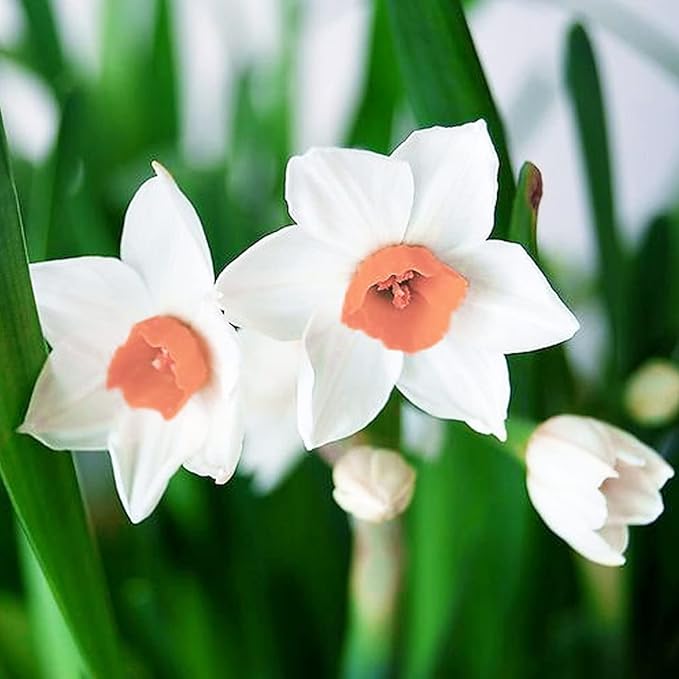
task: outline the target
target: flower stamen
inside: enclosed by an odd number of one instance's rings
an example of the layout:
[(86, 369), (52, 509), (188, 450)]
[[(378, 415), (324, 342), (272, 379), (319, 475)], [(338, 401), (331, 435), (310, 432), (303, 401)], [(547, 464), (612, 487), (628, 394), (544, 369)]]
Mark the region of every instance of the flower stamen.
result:
[(398, 309), (404, 309), (410, 303), (412, 296), (411, 290), (408, 281), (412, 280), (415, 276), (415, 271), (409, 270), (400, 275), (392, 275), (385, 280), (381, 281), (376, 284), (377, 292), (390, 291), (392, 296), (392, 305)]

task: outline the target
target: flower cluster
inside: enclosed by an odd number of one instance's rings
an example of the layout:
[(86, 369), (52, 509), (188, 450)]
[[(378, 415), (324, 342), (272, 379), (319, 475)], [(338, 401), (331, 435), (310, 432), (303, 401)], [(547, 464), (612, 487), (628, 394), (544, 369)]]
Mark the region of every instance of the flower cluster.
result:
[[(108, 450), (121, 502), (133, 522), (141, 521), (153, 511), (173, 474), (181, 467), (224, 483), (233, 475), (243, 447), (243, 468), (253, 474), (261, 490), (272, 488), (297, 458), (302, 443), (309, 451), (358, 433), (377, 417), (395, 388), (413, 405), (437, 418), (461, 420), (478, 432), (505, 440), (510, 387), (506, 355), (548, 347), (571, 338), (579, 324), (521, 245), (489, 238), (494, 224), (498, 160), (483, 120), (453, 128), (436, 127), (414, 132), (389, 156), (362, 150), (317, 148), (288, 161), (285, 194), (293, 224), (266, 236), (226, 266), (215, 282), (211, 256), (198, 215), (165, 169), (154, 163), (156, 175), (139, 187), (126, 212), (119, 258), (85, 257), (32, 264), (32, 279), (44, 334), (52, 350), (38, 378), (22, 429), (54, 449)], [(388, 520), (405, 509), (412, 495), (415, 473), (396, 453), (358, 447), (339, 457), (334, 474), (338, 504), (366, 520)], [(529, 492), (548, 524), (557, 530), (562, 506), (552, 489), (551, 458), (577, 471), (579, 459), (562, 443), (543, 454), (545, 435), (536, 434), (529, 449)], [(600, 497), (620, 497), (637, 468), (647, 469), (652, 483), (659, 487), (670, 473), (647, 452), (616, 452), (596, 474)], [(607, 533), (607, 518), (600, 513), (587, 525), (620, 552), (622, 533)], [(596, 559), (602, 553), (584, 546), (574, 529), (564, 537), (575, 547)], [(657, 502), (636, 515), (623, 514), (628, 524), (657, 516)], [(608, 508), (608, 523), (622, 519), (617, 506)]]

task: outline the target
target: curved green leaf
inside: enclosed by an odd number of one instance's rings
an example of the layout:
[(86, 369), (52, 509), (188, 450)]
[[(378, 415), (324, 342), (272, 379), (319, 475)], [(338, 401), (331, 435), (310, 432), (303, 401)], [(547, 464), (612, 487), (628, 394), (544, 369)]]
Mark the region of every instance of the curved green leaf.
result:
[(603, 96), (595, 56), (586, 31), (580, 24), (571, 27), (568, 35), (566, 61), (566, 78), (579, 134), (580, 146), (588, 182), (589, 198), (596, 232), (601, 286), (610, 325), (612, 377), (621, 375), (624, 361), (622, 344), (624, 332), (626, 287), (624, 255), (617, 228), (613, 194), (613, 182)]
[(31, 438), (16, 434), (16, 428), (21, 422), (34, 381), (45, 359), (45, 351), (31, 288), (18, 205), (8, 157), (4, 131), (0, 119), (0, 298), (3, 302), (0, 323), (0, 472), (19, 520), (72, 634), (88, 670), (96, 677), (119, 677), (115, 632), (100, 565), (88, 528), (72, 459), (69, 453), (52, 453)]

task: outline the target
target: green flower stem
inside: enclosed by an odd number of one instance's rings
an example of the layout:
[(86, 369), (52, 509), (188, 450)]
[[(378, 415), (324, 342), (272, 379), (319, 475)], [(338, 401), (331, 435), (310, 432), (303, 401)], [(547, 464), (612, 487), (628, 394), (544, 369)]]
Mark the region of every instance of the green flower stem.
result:
[[(394, 644), (395, 616), (398, 607), (402, 576), (402, 538), (400, 521), (396, 519), (389, 522), (377, 524), (356, 520), (352, 522), (352, 550), (349, 587), (349, 613), (343, 663), (343, 676), (347, 679), (378, 679), (389, 675)], [(370, 445), (400, 450), (400, 419), (401, 397), (395, 389), (387, 404), (380, 414), (364, 432), (365, 442)]]
[(352, 561), (349, 584), (350, 590), (349, 631), (345, 648), (343, 676), (347, 679), (379, 679), (390, 675), (392, 651), (394, 646), (395, 620), (401, 586), (402, 564), (402, 538), (400, 521), (396, 519), (382, 524), (374, 524), (355, 520), (352, 525), (353, 533)]
[(626, 568), (613, 568), (593, 563), (574, 553), (575, 560), (584, 601), (587, 607), (588, 618), (604, 663), (609, 670), (609, 676), (624, 676), (626, 672), (625, 660), (626, 654), (626, 631), (629, 606), (629, 590), (626, 579), (627, 573)]
[(625, 569), (607, 567), (596, 564), (576, 555), (576, 561), (583, 590), (591, 612), (592, 616), (602, 628), (609, 630), (619, 630), (625, 620), (627, 607), (626, 590), (624, 579)]

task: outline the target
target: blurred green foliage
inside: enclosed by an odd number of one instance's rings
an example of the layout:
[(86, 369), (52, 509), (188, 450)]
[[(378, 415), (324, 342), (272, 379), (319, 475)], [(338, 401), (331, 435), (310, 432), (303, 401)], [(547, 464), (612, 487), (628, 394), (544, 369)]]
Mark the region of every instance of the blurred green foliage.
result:
[[(658, 524), (634, 533), (626, 570), (585, 569), (564, 544), (546, 530), (528, 504), (521, 466), (494, 442), (456, 423), (448, 424), (440, 458), (417, 462), (419, 477), (415, 500), (406, 520), (405, 580), (395, 659), (398, 676), (494, 678), (670, 677), (679, 669), (679, 571), (674, 563), (679, 542), (679, 487), (671, 482), (665, 495), (667, 513)], [(117, 621), (126, 677), (330, 677), (339, 674), (346, 627), (350, 537), (346, 517), (332, 502), (330, 472), (321, 459), (309, 454), (290, 478), (267, 497), (256, 497), (246, 479), (237, 477), (224, 488), (180, 472), (154, 516), (139, 526), (130, 526), (118, 506), (106, 457), (82, 454), (77, 459)], [(199, 170), (188, 165), (179, 148), (178, 74), (172, 1), (153, 2), (152, 29), (146, 37), (136, 21), (137, 0), (104, 0), (101, 71), (95, 78), (83, 75), (66, 60), (47, 0), (24, 0), (28, 27), (25, 41), (9, 56), (33, 69), (46, 80), (61, 107), (58, 140), (51, 155), (39, 167), (15, 157), (13, 161), (31, 260), (86, 254), (116, 254), (125, 206), (156, 158), (171, 170), (203, 219), (218, 268), (267, 231), (284, 223), (283, 181), (285, 162), (291, 150), (291, 96), (288, 86), (299, 6), (289, 11), (287, 40), (262, 107), (257, 74), (245, 68), (236, 83), (229, 152), (221, 162)], [(606, 142), (606, 110), (585, 28), (576, 27), (563, 40), (566, 76), (581, 140), (601, 254), (600, 283), (616, 340), (609, 365), (594, 383), (575, 383), (564, 351), (556, 348), (518, 359), (511, 368), (524, 396), (516, 395), (513, 410), (534, 419), (565, 411), (590, 413), (629, 428), (676, 463), (679, 456), (676, 422), (657, 430), (635, 428), (620, 409), (620, 383), (647, 358), (674, 355), (679, 334), (679, 215), (658, 213), (638, 249), (623, 252), (618, 240), (610, 173), (616, 165)], [(526, 173), (520, 176), (518, 194), (501, 124), (458, 2), (376, 0), (364, 85), (346, 143), (387, 152), (403, 132), (401, 120), (450, 124), (481, 116), (488, 120), (503, 161), (496, 233), (519, 239), (535, 253), (532, 215), (525, 208)], [(8, 498), (0, 488), (0, 677), (42, 677), (35, 623), (61, 625), (58, 616), (44, 617), (45, 593), (23, 563)], [(615, 599), (614, 615), (604, 614), (599, 594), (605, 590)], [(84, 552), (69, 553), (69, 565), (79, 574)]]

